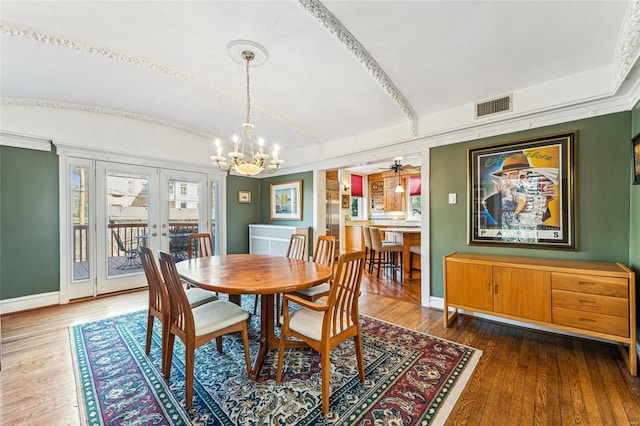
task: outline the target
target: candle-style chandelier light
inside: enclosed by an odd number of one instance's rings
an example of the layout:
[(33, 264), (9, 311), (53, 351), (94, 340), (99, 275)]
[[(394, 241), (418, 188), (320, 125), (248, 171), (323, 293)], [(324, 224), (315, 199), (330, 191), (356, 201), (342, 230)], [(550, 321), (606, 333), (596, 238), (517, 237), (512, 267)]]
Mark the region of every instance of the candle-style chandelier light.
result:
[(219, 140), (216, 138), (217, 151), (217, 155), (210, 157), (219, 168), (223, 171), (228, 171), (232, 169), (238, 173), (247, 176), (254, 176), (264, 171), (268, 173), (274, 173), (281, 165), (284, 161), (278, 158), (278, 152), (279, 148), (277, 144), (273, 148), (271, 161), (267, 162), (269, 155), (264, 153), (264, 142), (262, 138), (256, 138), (253, 130), (254, 126), (250, 122), (250, 110), (251, 106), (250, 97), (250, 75), (249, 70), (251, 61), (255, 59), (255, 53), (249, 49), (241, 51), (241, 56), (246, 64), (246, 72), (247, 90), (246, 121), (243, 125), (240, 137), (233, 135), (234, 150), (228, 153), (229, 159), (222, 158), (222, 148)]

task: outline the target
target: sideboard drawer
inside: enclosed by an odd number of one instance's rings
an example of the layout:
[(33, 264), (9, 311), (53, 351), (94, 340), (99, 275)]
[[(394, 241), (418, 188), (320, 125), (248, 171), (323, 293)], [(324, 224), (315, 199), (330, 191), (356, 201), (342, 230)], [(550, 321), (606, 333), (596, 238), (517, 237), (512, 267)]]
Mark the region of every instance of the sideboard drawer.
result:
[(552, 292), (552, 306), (556, 307), (596, 313), (622, 317), (628, 320), (629, 312), (628, 300), (625, 298), (596, 295), (588, 293), (583, 293), (553, 289)]
[(552, 322), (556, 324), (588, 330), (596, 332), (615, 335), (625, 337), (629, 337), (629, 319), (623, 317), (586, 312), (554, 307), (552, 310)]
[(614, 277), (605, 277), (589, 275), (569, 274), (553, 272), (552, 275), (552, 289), (555, 289), (596, 294), (615, 297), (628, 298), (628, 280)]

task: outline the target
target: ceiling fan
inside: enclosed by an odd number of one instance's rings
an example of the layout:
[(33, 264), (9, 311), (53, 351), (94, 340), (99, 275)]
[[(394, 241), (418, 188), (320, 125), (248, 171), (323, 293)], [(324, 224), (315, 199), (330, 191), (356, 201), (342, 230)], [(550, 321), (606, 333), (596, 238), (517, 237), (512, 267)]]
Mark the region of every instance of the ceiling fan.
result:
[[(412, 164), (402, 165), (400, 164), (400, 160), (395, 160), (394, 163), (387, 169), (396, 172), (394, 173), (399, 173), (400, 171), (411, 170), (419, 171), (421, 169), (420, 166), (410, 165)], [(381, 169), (384, 170), (388, 170), (386, 169)]]

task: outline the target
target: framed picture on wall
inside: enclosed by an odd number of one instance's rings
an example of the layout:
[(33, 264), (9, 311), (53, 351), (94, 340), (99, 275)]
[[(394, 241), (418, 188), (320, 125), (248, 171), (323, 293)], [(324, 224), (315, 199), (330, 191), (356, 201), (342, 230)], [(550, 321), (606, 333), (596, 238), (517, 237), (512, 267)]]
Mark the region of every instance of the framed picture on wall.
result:
[(270, 208), (272, 220), (302, 220), (302, 180), (288, 182), (270, 184)]
[(244, 203), (248, 204), (251, 203), (251, 191), (239, 190), (238, 193), (238, 203)]
[(640, 183), (640, 132), (631, 140), (632, 154), (632, 183), (635, 185)]
[(573, 250), (577, 249), (576, 240), (575, 150), (576, 132), (571, 132), (525, 140), (467, 149), (468, 181), (468, 245), (494, 245), (533, 248), (547, 248)]
[(350, 206), (350, 196), (346, 194), (343, 194), (342, 197), (342, 208), (349, 208)]

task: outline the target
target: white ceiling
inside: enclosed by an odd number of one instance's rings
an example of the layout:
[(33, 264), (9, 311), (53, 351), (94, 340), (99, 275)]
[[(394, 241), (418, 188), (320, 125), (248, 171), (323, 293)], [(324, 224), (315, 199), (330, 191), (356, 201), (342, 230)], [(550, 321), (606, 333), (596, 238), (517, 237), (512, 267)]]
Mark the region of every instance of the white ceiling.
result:
[(269, 143), (277, 141), (287, 164), (299, 164), (335, 153), (342, 155), (474, 125), (472, 104), (479, 100), (514, 93), (514, 114), (519, 116), (620, 96), (628, 96), (636, 82), (622, 84), (631, 77), (638, 47), (625, 46), (625, 38), (637, 36), (637, 25), (628, 30), (637, 6), (627, 1), (327, 1), (321, 2), (369, 54), (388, 77), (417, 118), (417, 131), (413, 131), (407, 112), (389, 96), (381, 83), (334, 33), (340, 29), (329, 18), (317, 19), (310, 12), (320, 10), (314, 1), (6, 1), (0, 2), (1, 34), (0, 93), (5, 104), (36, 100), (67, 106), (85, 106), (134, 114), (228, 141), (245, 119), (245, 69), (230, 59), (225, 48), (233, 40), (244, 39), (262, 44), (270, 54), (266, 64), (251, 70), (252, 124)]

